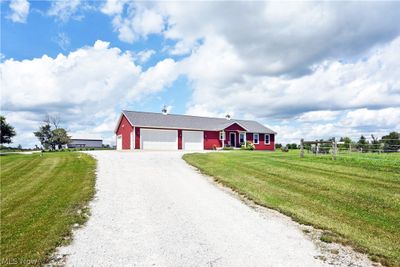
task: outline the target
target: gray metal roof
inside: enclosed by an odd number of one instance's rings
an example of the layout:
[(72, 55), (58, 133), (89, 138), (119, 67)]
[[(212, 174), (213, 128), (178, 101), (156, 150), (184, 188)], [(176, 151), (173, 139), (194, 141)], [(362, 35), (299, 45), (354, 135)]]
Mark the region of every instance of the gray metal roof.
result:
[(255, 121), (245, 120), (218, 118), (205, 117), (186, 115), (167, 114), (147, 112), (128, 111), (124, 110), (123, 113), (133, 126), (157, 128), (165, 128), (201, 130), (220, 131), (235, 123), (239, 124), (249, 132), (262, 133), (266, 133), (277, 134), (274, 131)]

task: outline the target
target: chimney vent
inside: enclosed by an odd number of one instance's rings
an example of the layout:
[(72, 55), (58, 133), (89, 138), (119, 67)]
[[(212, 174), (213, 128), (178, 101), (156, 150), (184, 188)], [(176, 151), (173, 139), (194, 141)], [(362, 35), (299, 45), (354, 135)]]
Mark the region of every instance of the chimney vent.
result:
[(228, 120), (232, 119), (230, 118), (232, 117), (228, 114), (224, 117)]

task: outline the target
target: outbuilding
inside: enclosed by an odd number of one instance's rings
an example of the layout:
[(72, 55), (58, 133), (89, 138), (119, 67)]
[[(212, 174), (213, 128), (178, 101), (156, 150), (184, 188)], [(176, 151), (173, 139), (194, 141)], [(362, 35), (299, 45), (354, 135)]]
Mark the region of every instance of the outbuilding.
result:
[(238, 148), (247, 141), (253, 142), (256, 150), (275, 150), (275, 138), (276, 132), (255, 121), (249, 120), (241, 120), (226, 118), (218, 118), (184, 115), (168, 114), (165, 112), (160, 113), (129, 111), (122, 111), (115, 129), (117, 150), (137, 149), (148, 150), (206, 150), (217, 149), (227, 146)]
[(102, 144), (102, 139), (84, 139), (72, 138), (68, 144), (67, 143), (67, 148), (102, 148), (103, 142)]

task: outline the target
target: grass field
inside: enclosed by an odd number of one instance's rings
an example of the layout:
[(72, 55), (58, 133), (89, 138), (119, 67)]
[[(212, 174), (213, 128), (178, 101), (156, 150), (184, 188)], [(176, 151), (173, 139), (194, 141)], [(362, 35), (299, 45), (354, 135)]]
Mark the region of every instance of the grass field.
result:
[(0, 156), (1, 172), (1, 265), (40, 265), (48, 260), (55, 247), (63, 243), (65, 237), (70, 235), (73, 224), (85, 222), (86, 216), (82, 213), (77, 212), (82, 209), (94, 195), (95, 173), (95, 160), (86, 154), (78, 153), (44, 153), (42, 157), (40, 154), (24, 155), (12, 154)]
[(386, 265), (398, 266), (400, 262), (400, 154), (381, 155), (371, 154), (340, 155), (336, 161), (332, 161), (330, 156), (318, 156), (308, 155), (304, 158), (300, 158), (298, 152), (269, 152), (234, 151), (225, 153), (189, 154), (184, 155), (184, 159), (190, 164), (198, 168), (204, 173), (214, 177), (218, 181), (251, 199), (257, 203), (277, 210), (290, 216), (301, 223), (309, 224), (328, 231), (321, 239), (328, 242), (340, 242), (354, 246), (358, 250), (369, 253), (372, 259), (380, 261)]

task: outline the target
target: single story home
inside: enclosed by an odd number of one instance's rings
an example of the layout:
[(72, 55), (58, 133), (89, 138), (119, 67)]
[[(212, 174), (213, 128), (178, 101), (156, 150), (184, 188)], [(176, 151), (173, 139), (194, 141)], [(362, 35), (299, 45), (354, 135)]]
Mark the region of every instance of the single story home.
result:
[(117, 150), (135, 149), (152, 150), (209, 150), (229, 146), (238, 148), (247, 141), (251, 141), (255, 146), (255, 150), (275, 150), (275, 138), (276, 132), (255, 121), (231, 119), (227, 115), (227, 118), (217, 118), (183, 115), (167, 114), (165, 110), (161, 113), (144, 112), (130, 111), (123, 111), (119, 119), (115, 129)]
[(67, 148), (102, 148), (103, 142), (102, 144), (102, 139), (80, 139), (72, 138), (68, 144), (67, 143)]

